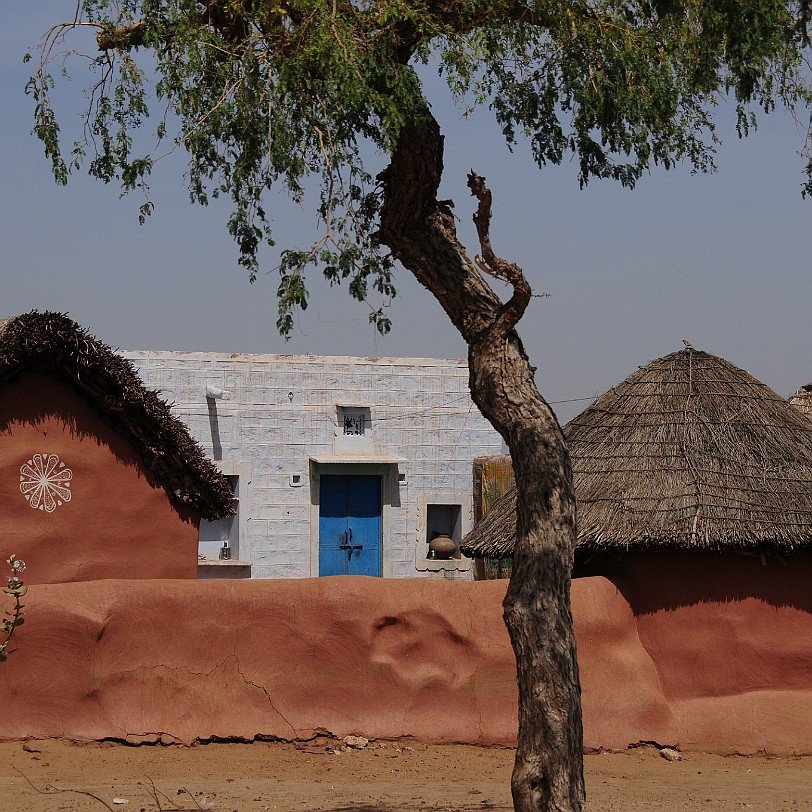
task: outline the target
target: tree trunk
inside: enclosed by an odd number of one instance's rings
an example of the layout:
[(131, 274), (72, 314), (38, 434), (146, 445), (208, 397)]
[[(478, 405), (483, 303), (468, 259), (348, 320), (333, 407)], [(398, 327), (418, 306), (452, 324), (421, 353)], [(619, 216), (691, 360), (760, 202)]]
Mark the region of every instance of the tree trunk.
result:
[[(469, 346), (470, 389), (474, 402), (505, 440), (511, 453), (517, 488), (517, 539), (512, 575), (504, 603), (504, 616), (517, 660), (519, 695), (518, 747), (511, 786), (516, 812), (581, 812), (584, 804), (582, 729), (579, 680), (570, 604), (570, 581), (576, 529), (575, 504), (569, 458), (559, 424), (535, 385), (534, 373), (515, 328), (530, 300), (530, 289), (520, 269), (497, 258), (491, 250), (489, 237), (490, 195), (481, 178), (471, 175), (468, 183), (480, 204), (475, 218), (483, 254), (473, 263), (458, 240), (451, 210), (435, 199), (442, 171), (443, 140), (436, 122), (427, 111), (424, 121), (409, 126), (402, 132), (385, 177), (380, 237), (398, 259), (437, 299)], [(482, 276), (484, 271), (508, 282), (513, 286), (513, 296), (503, 304)]]

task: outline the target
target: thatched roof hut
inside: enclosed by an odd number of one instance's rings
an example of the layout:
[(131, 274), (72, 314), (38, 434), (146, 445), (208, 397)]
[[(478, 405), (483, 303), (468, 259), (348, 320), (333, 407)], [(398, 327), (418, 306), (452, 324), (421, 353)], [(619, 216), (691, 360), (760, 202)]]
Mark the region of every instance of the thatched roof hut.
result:
[(181, 506), (193, 506), (205, 520), (216, 520), (233, 514), (233, 495), (224, 476), (206, 456), (183, 423), (172, 415), (168, 406), (156, 393), (145, 388), (130, 362), (90, 335), (75, 322), (63, 314), (33, 311), (0, 322), (0, 386), (17, 379), (24, 373), (32, 370), (51, 373), (70, 384), (97, 412), (101, 420), (129, 442), (142, 458), (145, 465), (165, 491), (170, 501)]
[[(812, 548), (812, 426), (807, 418), (771, 389), (728, 361), (704, 352), (687, 349), (651, 362), (603, 395), (564, 428), (571, 455), (578, 508), (578, 552), (641, 549), (772, 550), (783, 552)], [(515, 542), (515, 486), (507, 493), (463, 541), (462, 550), (468, 556), (497, 558), (511, 556)]]

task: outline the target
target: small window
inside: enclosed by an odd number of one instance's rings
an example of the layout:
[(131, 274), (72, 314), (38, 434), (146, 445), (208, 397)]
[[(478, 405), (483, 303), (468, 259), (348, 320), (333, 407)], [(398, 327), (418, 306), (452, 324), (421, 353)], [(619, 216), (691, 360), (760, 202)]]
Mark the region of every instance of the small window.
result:
[(455, 492), (433, 492), (420, 494), (418, 498), (417, 533), (415, 537), (415, 567), (418, 572), (440, 573), (442, 577), (457, 578), (467, 577), (458, 574), (470, 572), (471, 560), (461, 554), (460, 543), (468, 530), (470, 519), (470, 494)]
[(438, 537), (447, 537), (453, 541), (455, 549), (450, 553), (450, 557), (459, 558), (459, 545), (461, 538), (461, 522), (462, 506), (458, 504), (434, 504), (428, 503), (426, 507), (426, 557), (430, 559), (437, 557), (429, 544)]
[(240, 483), (238, 475), (227, 475), (226, 478), (233, 494), (232, 503), (235, 512), (232, 516), (213, 521), (201, 520), (199, 530), (199, 555), (209, 559), (231, 560), (239, 558), (239, 495)]
[(370, 409), (363, 407), (340, 406), (338, 409), (339, 433), (345, 437), (364, 437), (370, 429)]
[(370, 407), (354, 406), (336, 406), (335, 447), (336, 451), (347, 453), (367, 452), (372, 450), (373, 446), (372, 437), (372, 416)]
[(365, 415), (361, 412), (353, 412), (345, 411), (343, 414), (343, 433), (346, 437), (348, 435), (355, 436), (363, 436), (365, 432)]

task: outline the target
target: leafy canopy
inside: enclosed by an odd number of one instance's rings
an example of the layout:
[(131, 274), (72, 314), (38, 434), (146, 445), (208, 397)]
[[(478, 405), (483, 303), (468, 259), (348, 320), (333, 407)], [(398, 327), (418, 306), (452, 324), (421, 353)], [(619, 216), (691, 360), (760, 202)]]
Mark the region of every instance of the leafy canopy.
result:
[[(456, 102), (490, 107), (508, 143), (527, 137), (537, 164), (560, 163), (568, 153), (577, 157), (581, 184), (592, 178), (613, 178), (630, 187), (650, 166), (686, 162), (696, 171), (712, 171), (716, 136), (712, 113), (723, 97), (734, 98), (740, 136), (755, 124), (755, 114), (781, 104), (794, 112), (808, 109), (810, 91), (803, 59), (807, 46), (807, 2), (769, 0), (257, 0), (81, 0), (75, 19), (52, 27), (43, 38), (28, 89), (35, 101), (35, 128), (60, 184), (80, 166), (104, 182), (118, 181), (124, 190), (144, 189), (157, 155), (181, 145), (189, 154), (188, 187), (193, 202), (228, 194), (233, 205), (228, 227), (252, 280), (257, 276), (262, 243), (273, 244), (270, 218), (262, 202), (277, 185), (299, 202), (312, 175), (319, 179), (322, 238), (306, 249), (286, 248), (280, 266), (278, 330), (288, 335), (296, 308), (307, 308), (306, 269), (318, 265), (332, 284), (347, 280), (351, 295), (365, 302), (370, 286), (385, 298), (393, 296), (393, 260), (377, 231), (383, 189), (365, 162), (373, 150), (391, 155), (404, 124), (430, 114), (418, 74), (421, 65), (439, 68)], [(83, 131), (67, 156), (60, 143), (60, 129), (50, 101), (53, 65), (70, 65), (62, 56), (67, 36), (88, 28), (96, 32), (97, 52), (84, 56), (92, 74)], [(158, 147), (143, 154), (134, 146), (152, 111)], [(384, 333), (390, 328), (384, 309), (371, 307), (370, 320)], [(148, 196), (141, 210), (141, 220), (154, 208)]]

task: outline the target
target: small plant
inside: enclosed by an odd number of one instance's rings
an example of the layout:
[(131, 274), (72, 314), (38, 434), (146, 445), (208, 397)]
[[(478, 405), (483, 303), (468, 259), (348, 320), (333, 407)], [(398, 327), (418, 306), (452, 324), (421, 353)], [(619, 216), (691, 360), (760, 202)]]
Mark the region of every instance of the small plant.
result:
[(3, 605), (3, 618), (0, 627), (0, 662), (6, 661), (9, 652), (8, 647), (15, 631), (24, 621), (22, 599), (27, 592), (27, 588), (20, 577), (26, 568), (25, 562), (11, 555), (6, 562), (10, 569), (11, 573), (6, 587), (2, 589), (3, 593), (11, 598), (12, 602), (11, 610)]

